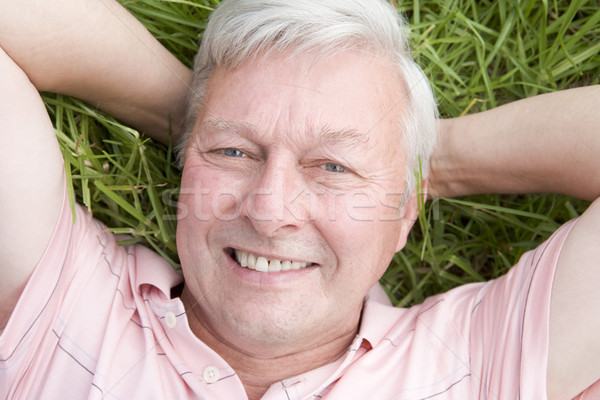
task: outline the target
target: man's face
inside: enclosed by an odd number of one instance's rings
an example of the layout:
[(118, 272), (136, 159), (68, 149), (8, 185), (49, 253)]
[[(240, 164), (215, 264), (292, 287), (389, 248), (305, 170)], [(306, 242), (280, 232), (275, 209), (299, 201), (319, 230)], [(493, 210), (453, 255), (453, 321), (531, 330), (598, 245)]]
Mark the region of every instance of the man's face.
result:
[(298, 351), (352, 332), (357, 329), (364, 296), (384, 272), (395, 251), (402, 246), (415, 217), (414, 197), (403, 209), (396, 208), (404, 188), (405, 161), (399, 131), (400, 115), (405, 106), (405, 89), (397, 73), (386, 59), (358, 52), (345, 52), (331, 57), (318, 57), (308, 54), (285, 58), (259, 58), (232, 70), (216, 69), (210, 79), (204, 106), (199, 115), (195, 131), (187, 146), (181, 191), (177, 242), (187, 288), (198, 303), (186, 305), (195, 308), (201, 324), (221, 341), (250, 353), (262, 354), (266, 351)]

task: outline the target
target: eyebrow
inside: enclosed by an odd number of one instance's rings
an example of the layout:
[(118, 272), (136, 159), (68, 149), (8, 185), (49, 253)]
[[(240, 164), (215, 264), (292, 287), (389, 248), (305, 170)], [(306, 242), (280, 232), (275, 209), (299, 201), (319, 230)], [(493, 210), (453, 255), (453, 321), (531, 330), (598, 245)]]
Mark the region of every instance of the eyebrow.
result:
[(321, 130), (320, 138), (323, 144), (339, 145), (346, 146), (355, 146), (364, 143), (368, 141), (368, 135), (351, 128), (344, 128), (340, 130), (336, 130), (326, 127)]
[[(360, 132), (352, 128), (335, 129), (325, 126), (319, 130), (317, 129), (309, 129), (308, 133), (317, 138), (318, 142), (323, 145), (331, 145), (354, 146), (368, 141), (368, 135)], [(207, 125), (220, 131), (228, 132), (238, 134), (243, 134), (255, 137), (259, 136), (259, 130), (253, 125), (249, 123), (225, 119), (221, 117), (214, 117), (205, 121), (202, 125)]]

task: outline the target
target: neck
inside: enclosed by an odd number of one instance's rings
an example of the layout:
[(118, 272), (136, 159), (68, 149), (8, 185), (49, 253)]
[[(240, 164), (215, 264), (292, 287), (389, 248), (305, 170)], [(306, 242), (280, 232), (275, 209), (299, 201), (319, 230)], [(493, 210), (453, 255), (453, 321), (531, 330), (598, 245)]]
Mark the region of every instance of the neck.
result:
[(205, 320), (197, 313), (197, 308), (188, 306), (194, 303), (192, 295), (184, 288), (181, 298), (188, 311), (188, 318), (191, 329), (196, 336), (221, 356), (233, 369), (241, 380), (249, 399), (254, 400), (260, 399), (273, 383), (304, 373), (335, 361), (345, 354), (356, 334), (357, 328), (307, 347), (279, 349), (262, 348), (258, 351), (250, 352), (246, 350), (246, 346), (236, 346), (224, 340), (201, 321)]

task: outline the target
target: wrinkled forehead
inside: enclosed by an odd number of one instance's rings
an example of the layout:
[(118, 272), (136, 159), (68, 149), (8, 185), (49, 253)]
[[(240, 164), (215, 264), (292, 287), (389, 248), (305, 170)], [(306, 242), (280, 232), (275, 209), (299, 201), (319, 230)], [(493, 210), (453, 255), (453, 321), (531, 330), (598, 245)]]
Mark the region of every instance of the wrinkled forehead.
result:
[(215, 125), (233, 124), (237, 121), (251, 125), (273, 124), (276, 119), (282, 129), (296, 126), (311, 134), (323, 133), (328, 137), (348, 133), (356, 140), (355, 132), (367, 134), (383, 129), (396, 133), (407, 104), (406, 87), (399, 71), (389, 58), (365, 50), (338, 51), (331, 54), (289, 52), (284, 54), (262, 53), (250, 58), (235, 68), (223, 66), (214, 69), (208, 82), (204, 105), (201, 109), (197, 123), (202, 124), (209, 120)]

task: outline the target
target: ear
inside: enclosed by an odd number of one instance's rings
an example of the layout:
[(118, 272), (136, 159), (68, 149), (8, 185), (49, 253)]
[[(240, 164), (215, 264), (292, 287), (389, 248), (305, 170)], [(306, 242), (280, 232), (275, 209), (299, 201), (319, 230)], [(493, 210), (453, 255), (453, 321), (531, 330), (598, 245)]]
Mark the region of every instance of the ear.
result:
[(395, 251), (398, 252), (406, 245), (407, 237), (419, 214), (419, 204), (424, 204), (427, 198), (427, 190), (428, 184), (427, 180), (423, 180), (420, 188), (415, 189), (415, 191), (407, 201), (403, 208), (403, 212), (404, 214), (401, 221), (401, 229), (396, 249)]

